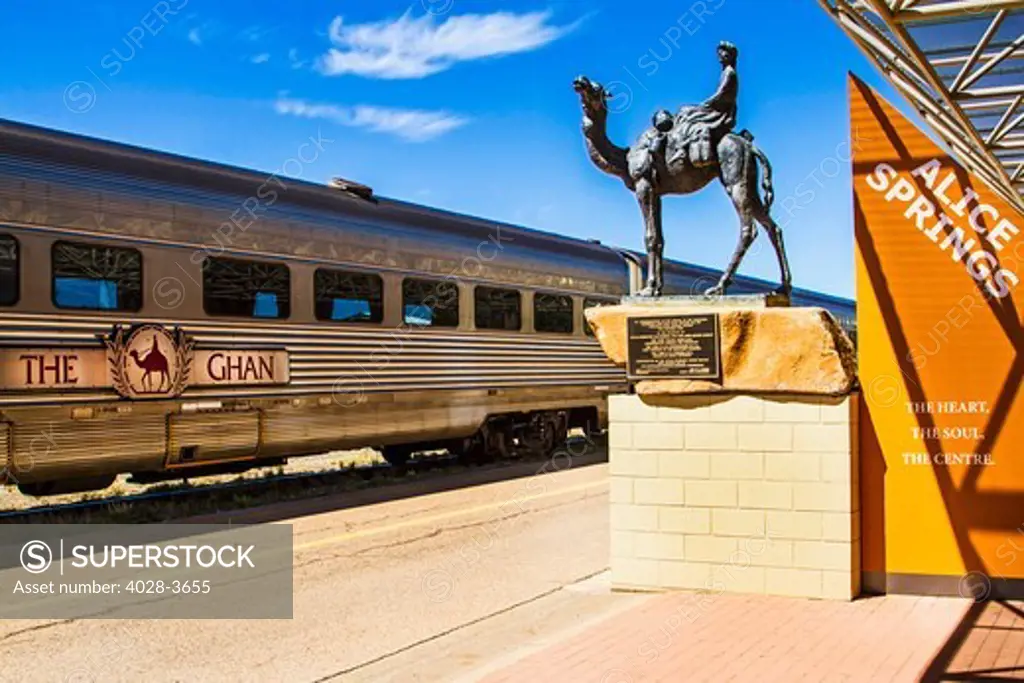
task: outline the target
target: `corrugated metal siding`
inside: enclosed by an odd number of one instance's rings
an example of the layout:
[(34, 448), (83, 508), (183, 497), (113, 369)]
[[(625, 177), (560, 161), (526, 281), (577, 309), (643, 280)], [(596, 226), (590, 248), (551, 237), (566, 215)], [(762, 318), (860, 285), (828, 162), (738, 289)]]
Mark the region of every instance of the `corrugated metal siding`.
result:
[(20, 418), (12, 431), (12, 471), (22, 479), (33, 479), (43, 471), (61, 472), (62, 476), (73, 476), (91, 471), (98, 459), (102, 459), (106, 468), (121, 471), (129, 470), (138, 463), (161, 456), (165, 446), (166, 423), (163, 415), (105, 415), (93, 419), (73, 420), (61, 419), (53, 415)]
[[(227, 397), (387, 391), (421, 389), (458, 389), (611, 384), (624, 382), (623, 372), (608, 361), (595, 340), (582, 338), (533, 335), (498, 335), (428, 329), (396, 330), (387, 328), (207, 323), (183, 324), (183, 328), (197, 339), (198, 348), (256, 347), (288, 349), (290, 356), (291, 385), (278, 387), (196, 388), (186, 390), (184, 397)], [(98, 347), (98, 337), (109, 332), (111, 321), (107, 318), (68, 316), (56, 321), (38, 316), (8, 315), (0, 323), (0, 344), (11, 346), (67, 346)], [(0, 395), (0, 406), (54, 401), (53, 395)], [(117, 399), (112, 391), (68, 393), (61, 400), (95, 401)], [(183, 323), (168, 319), (144, 321), (171, 326)]]
[[(257, 453), (260, 439), (260, 411), (242, 411), (238, 412), (219, 412), (188, 414), (173, 414), (168, 416), (167, 465), (170, 467), (222, 460), (251, 457)], [(182, 463), (182, 448), (194, 448), (194, 459)]]
[(11, 424), (6, 422), (0, 422), (0, 483), (4, 483), (9, 480), (12, 472), (11, 451)]
[(476, 429), (486, 416), (487, 402), (485, 398), (472, 406), (452, 407), (436, 399), (417, 406), (386, 404), (372, 405), (360, 404), (347, 407), (335, 404), (324, 408), (299, 411), (276, 410), (265, 413), (263, 432), (265, 443), (274, 446), (300, 447), (306, 451), (323, 450), (344, 447), (399, 443), (411, 440), (421, 441), (463, 436)]

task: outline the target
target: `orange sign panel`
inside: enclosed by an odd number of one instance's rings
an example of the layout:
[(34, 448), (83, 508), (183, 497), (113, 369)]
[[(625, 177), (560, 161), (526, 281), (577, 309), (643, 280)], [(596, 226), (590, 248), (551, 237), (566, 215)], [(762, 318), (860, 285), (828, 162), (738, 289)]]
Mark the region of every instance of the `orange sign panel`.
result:
[(188, 386), (277, 385), (290, 382), (288, 351), (283, 349), (229, 349), (197, 350), (193, 339), (180, 329), (169, 329), (159, 325), (145, 324), (130, 330), (117, 326), (104, 340), (105, 348), (0, 348), (0, 390), (17, 391), (92, 389), (113, 387), (122, 397), (134, 399), (177, 397)]
[(867, 86), (850, 77), (852, 138), (860, 141), (853, 158), (859, 360), (864, 406), (861, 429), (863, 554), (866, 585), (886, 585), (890, 591), (951, 593), (982, 590), (1021, 591), (1024, 566), (1024, 403), (1018, 393), (1024, 370), (1024, 283), (1024, 217)]
[(216, 350), (210, 351), (196, 350), (195, 359), (191, 383), (197, 385), (218, 385), (222, 384), (239, 385), (283, 384), (289, 381), (288, 351), (280, 350)]
[(26, 391), (45, 389), (78, 389), (104, 387), (110, 386), (106, 352), (101, 349), (31, 348), (12, 349), (0, 349), (0, 387), (11, 390)]

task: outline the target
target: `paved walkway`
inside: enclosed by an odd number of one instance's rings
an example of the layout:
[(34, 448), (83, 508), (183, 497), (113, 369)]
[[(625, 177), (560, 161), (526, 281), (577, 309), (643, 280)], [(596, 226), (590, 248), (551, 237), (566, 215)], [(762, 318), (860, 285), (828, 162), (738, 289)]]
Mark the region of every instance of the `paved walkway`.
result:
[(853, 683), (883, 681), (995, 681), (1024, 680), (1024, 606), (1020, 603), (977, 604), (958, 599), (900, 596), (867, 598), (848, 603), (770, 597), (674, 593), (654, 597), (486, 677), (487, 683), (539, 681), (613, 683), (725, 681), (801, 681)]

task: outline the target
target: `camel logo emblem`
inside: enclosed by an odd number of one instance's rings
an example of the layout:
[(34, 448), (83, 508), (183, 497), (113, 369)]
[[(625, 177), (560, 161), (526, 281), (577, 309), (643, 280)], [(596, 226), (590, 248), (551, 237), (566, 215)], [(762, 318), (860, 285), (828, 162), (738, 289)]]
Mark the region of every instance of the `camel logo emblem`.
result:
[(115, 327), (113, 333), (104, 340), (108, 349), (108, 358), (114, 386), (120, 395), (126, 398), (165, 398), (178, 396), (187, 384), (191, 370), (194, 341), (177, 328), (173, 332), (156, 325), (142, 325), (129, 331), (119, 326)]

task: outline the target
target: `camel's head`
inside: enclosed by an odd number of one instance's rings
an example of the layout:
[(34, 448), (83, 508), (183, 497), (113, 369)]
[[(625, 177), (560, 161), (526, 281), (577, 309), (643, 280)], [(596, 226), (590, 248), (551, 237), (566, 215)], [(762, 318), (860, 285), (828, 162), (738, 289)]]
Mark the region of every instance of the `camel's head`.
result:
[(604, 87), (581, 75), (573, 81), (574, 90), (579, 94), (585, 114), (592, 118), (606, 116), (608, 111), (607, 106), (607, 100), (608, 94)]

